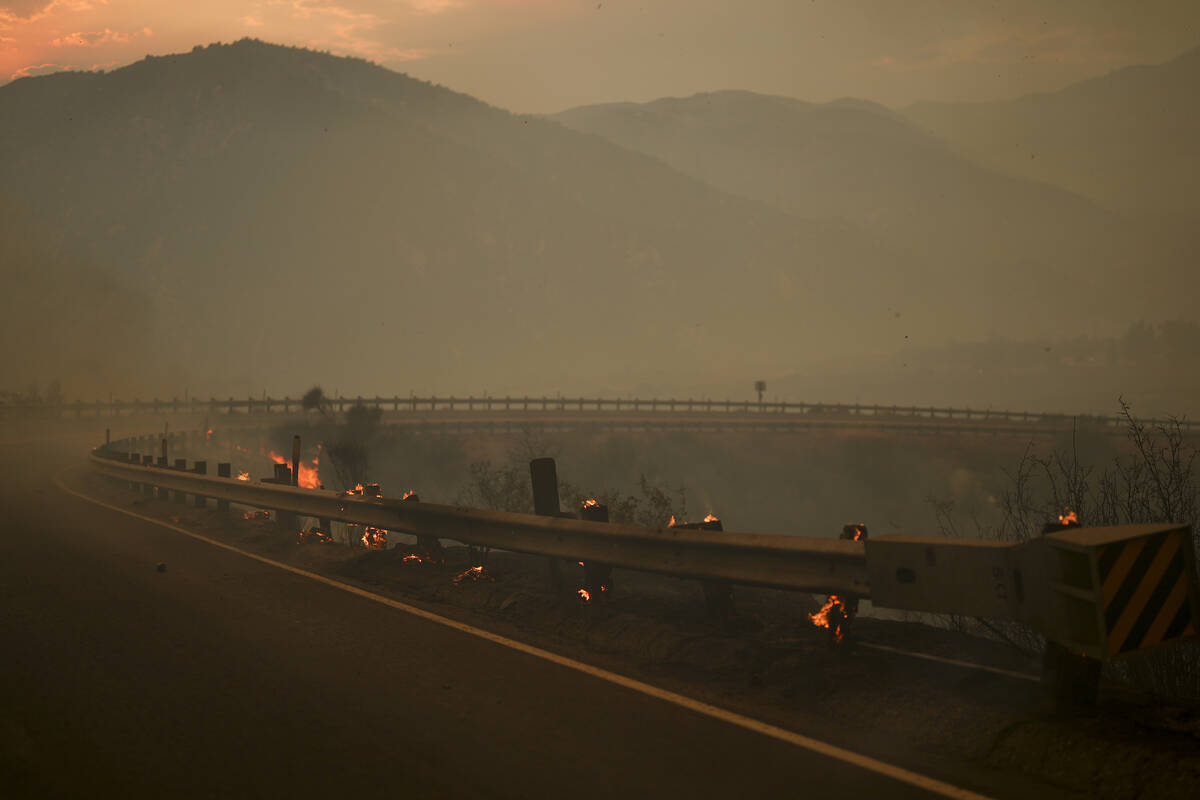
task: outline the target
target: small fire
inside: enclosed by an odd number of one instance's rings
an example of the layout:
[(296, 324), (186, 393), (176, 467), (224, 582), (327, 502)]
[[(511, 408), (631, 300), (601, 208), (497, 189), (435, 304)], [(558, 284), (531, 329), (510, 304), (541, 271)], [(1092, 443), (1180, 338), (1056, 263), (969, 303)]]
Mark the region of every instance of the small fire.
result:
[(705, 516), (703, 521), (706, 523), (719, 522), (719, 518), (714, 515), (710, 513)]
[(466, 580), (473, 582), (486, 581), (494, 581), (493, 577), (486, 573), (483, 565), (474, 566), (457, 575), (452, 580), (453, 584), (458, 584)]
[[(299, 462), (299, 474), (297, 483), (301, 488), (316, 489), (321, 487), (319, 472), (319, 457), (314, 457), (309, 464)], [(266, 454), (276, 463), (288, 465), (290, 473), (291, 466), (289, 460), (272, 450)]]
[(206, 436), (206, 440), (210, 440), (213, 437), (214, 431), (212, 428), (208, 428), (205, 435)]
[(316, 542), (317, 543), (333, 543), (333, 538), (329, 533), (319, 528), (312, 528), (298, 532), (298, 543)]
[(265, 509), (260, 509), (258, 510), (244, 512), (243, 518), (247, 520), (264, 519), (270, 519), (270, 511)]
[(387, 530), (369, 526), (366, 526), (361, 541), (365, 548), (371, 550), (384, 550), (387, 546)]
[(403, 563), (408, 563), (412, 562), (421, 563), (426, 559), (421, 555), (417, 554), (413, 554), (405, 555), (402, 559)]
[(1065, 510), (1066, 514), (1058, 516), (1059, 524), (1064, 525), (1078, 525), (1079, 523), (1076, 512), (1067, 507)]
[(415, 495), (415, 492), (412, 490), (408, 490), (404, 492), (404, 493), (401, 499), (406, 500)]
[(318, 458), (314, 457), (311, 462), (311, 466), (301, 462), (299, 466), (298, 485), (303, 488), (312, 489), (319, 489), (321, 485), (318, 468), (319, 463)]
[(590, 602), (591, 598), (591, 594), (585, 589), (582, 588), (578, 590), (578, 596), (585, 602)]
[(865, 533), (864, 527), (860, 525), (856, 525), (853, 532), (852, 541), (858, 541), (862, 539)]
[(669, 521), (668, 522), (668, 527), (673, 527), (677, 524), (675, 516), (672, 514)]
[(236, 479), (240, 481), (250, 481), (250, 476), (249, 472), (245, 471), (243, 472), (239, 472)]
[(593, 498), (582, 501), (582, 508), (598, 507), (599, 505), (598, 501)]
[(841, 642), (844, 635), (845, 627), (853, 617), (847, 610), (839, 595), (829, 595), (825, 603), (819, 611), (808, 615), (809, 619), (815, 627), (830, 629), (835, 642)]

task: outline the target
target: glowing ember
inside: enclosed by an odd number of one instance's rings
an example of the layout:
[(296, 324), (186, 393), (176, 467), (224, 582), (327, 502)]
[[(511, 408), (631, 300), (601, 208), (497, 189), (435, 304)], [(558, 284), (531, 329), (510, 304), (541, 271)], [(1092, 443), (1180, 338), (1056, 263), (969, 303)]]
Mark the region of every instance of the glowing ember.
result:
[(213, 437), (214, 431), (212, 428), (207, 429), (205, 436), (207, 441)]
[(298, 532), (298, 543), (307, 543), (311, 542), (322, 543), (333, 543), (333, 538), (329, 533), (318, 528), (312, 528)]
[(815, 627), (825, 628), (831, 631), (834, 641), (840, 643), (844, 637), (845, 628), (853, 618), (853, 614), (849, 612), (841, 599), (838, 595), (830, 595), (819, 611), (808, 615), (809, 619)]
[(486, 581), (494, 581), (493, 577), (486, 573), (484, 568), (481, 564), (480, 566), (474, 566), (457, 575), (452, 580), (453, 584), (458, 584), (466, 580), (473, 582)]
[(714, 515), (710, 513), (705, 516), (703, 521), (706, 523), (719, 522), (719, 518)]
[(250, 481), (250, 474), (247, 472), (239, 472), (236, 479), (240, 481)]
[(402, 500), (406, 500), (415, 495), (415, 492), (412, 490), (408, 490), (402, 495)]
[(384, 550), (387, 546), (387, 530), (369, 526), (365, 526), (364, 534), (361, 539), (362, 544), (366, 549), (373, 550)]
[(422, 563), (425, 559), (422, 555), (416, 554), (405, 555), (401, 560), (405, 563), (415, 562), (418, 563)]
[(264, 519), (270, 519), (270, 514), (269, 510), (263, 509), (244, 512), (243, 518), (247, 520)]
[(1065, 509), (1066, 514), (1058, 516), (1059, 524), (1064, 525), (1078, 525), (1079, 523), (1077, 515), (1075, 511), (1072, 511), (1069, 507)]
[(587, 499), (582, 502), (582, 508), (598, 507), (599, 505), (598, 500), (594, 499)]
[(578, 596), (585, 602), (590, 602), (591, 598), (591, 594), (585, 589), (582, 588), (578, 590)]
[(858, 541), (862, 539), (865, 534), (865, 527), (861, 525), (856, 525), (853, 529), (852, 541)]

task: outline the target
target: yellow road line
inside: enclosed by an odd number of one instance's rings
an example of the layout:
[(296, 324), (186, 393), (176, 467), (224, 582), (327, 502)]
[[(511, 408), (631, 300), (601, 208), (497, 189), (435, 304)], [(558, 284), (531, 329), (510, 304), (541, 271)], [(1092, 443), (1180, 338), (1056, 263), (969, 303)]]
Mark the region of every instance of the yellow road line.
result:
[(84, 501), (176, 532), (213, 546), (235, 553), (262, 563), (470, 635), (712, 718), (896, 780), (947, 798), (958, 800), (989, 800), (987, 796), (809, 737), (631, 678), (454, 620), (408, 604), (321, 575), (270, 559), (169, 523), (113, 505), (71, 489), (64, 484), (60, 473), (52, 479), (60, 489)]

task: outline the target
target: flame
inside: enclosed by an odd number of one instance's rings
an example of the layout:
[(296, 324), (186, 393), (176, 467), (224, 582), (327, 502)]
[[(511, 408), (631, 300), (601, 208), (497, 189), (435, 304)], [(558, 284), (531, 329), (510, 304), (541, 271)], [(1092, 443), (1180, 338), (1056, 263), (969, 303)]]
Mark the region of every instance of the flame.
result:
[(852, 541), (857, 541), (861, 540), (865, 532), (863, 526), (857, 524), (854, 528), (854, 533)]
[(387, 548), (387, 530), (369, 526), (365, 526), (364, 532), (361, 541), (365, 548), (371, 550), (382, 550)]
[(578, 591), (578, 596), (585, 602), (590, 602), (591, 595), (586, 589), (580, 588)]
[(406, 501), (410, 497), (415, 495), (415, 492), (412, 490), (406, 490), (401, 499)]
[[(847, 610), (842, 600), (836, 595), (829, 595), (825, 603), (819, 611), (807, 615), (814, 626), (832, 630), (834, 641), (840, 643), (843, 639), (845, 626), (850, 622)], [(829, 615), (837, 611), (837, 622), (831, 627)]]
[(453, 583), (458, 584), (465, 580), (476, 582), (483, 580), (494, 581), (494, 578), (485, 573), (484, 566), (480, 565), (469, 568), (452, 579)]
[(318, 469), (318, 458), (313, 458), (312, 467), (302, 462), (299, 465), (298, 485), (303, 488), (312, 489), (318, 489), (321, 485)]
[(1079, 525), (1077, 514), (1068, 507), (1065, 510), (1067, 514), (1058, 516), (1059, 524), (1066, 525)]
[(672, 527), (676, 526), (676, 519), (674, 515), (672, 514), (669, 521), (668, 522), (668, 527)]
[(280, 464), (284, 464), (289, 463), (287, 459), (281, 455), (277, 454), (275, 451), (271, 450), (268, 455), (275, 463)]
[(705, 516), (703, 521), (706, 523), (719, 522), (719, 518), (714, 515), (710, 513)]
[(598, 507), (599, 505), (598, 501), (593, 498), (582, 501), (582, 508)]
[(205, 435), (206, 439), (207, 440), (212, 438), (214, 433), (214, 431), (212, 428), (208, 428)]
[(417, 554), (410, 554), (406, 555), (401, 559), (405, 563), (414, 562), (420, 563), (424, 561), (424, 556)]
[(236, 479), (240, 481), (250, 481), (250, 473), (243, 471), (245, 472), (239, 472)]

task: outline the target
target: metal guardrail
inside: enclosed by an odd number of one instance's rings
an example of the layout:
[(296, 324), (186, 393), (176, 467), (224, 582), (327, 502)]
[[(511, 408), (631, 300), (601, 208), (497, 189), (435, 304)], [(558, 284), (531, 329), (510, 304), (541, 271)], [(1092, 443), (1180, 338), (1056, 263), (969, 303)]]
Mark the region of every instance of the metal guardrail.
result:
[[(401, 416), (428, 413), (446, 414), (462, 412), (508, 412), (507, 417), (552, 413), (564, 419), (589, 412), (604, 416), (603, 423), (649, 414), (664, 419), (669, 415), (715, 424), (736, 418), (795, 423), (801, 420), (886, 425), (896, 423), (946, 426), (950, 421), (966, 423), (965, 429), (1036, 433), (1078, 426), (1091, 429), (1124, 431), (1128, 421), (1117, 415), (1085, 415), (950, 407), (695, 399), (480, 396), (412, 396), (327, 398), (327, 408), (340, 412), (359, 403)], [(53, 404), (0, 404), (0, 416), (42, 415), (61, 416), (115, 416), (145, 414), (254, 416), (303, 413), (301, 399), (273, 397), (229, 399), (120, 400)], [(1178, 421), (1185, 432), (1200, 432), (1200, 423), (1189, 420)], [(1147, 426), (1166, 424), (1168, 420), (1144, 420)]]
[(687, 578), (721, 580), (742, 585), (809, 591), (828, 591), (868, 596), (865, 553), (861, 542), (749, 533), (728, 533), (667, 527), (658, 528), (480, 510), (418, 502), (368, 499), (332, 492), (210, 476), (116, 460), (99, 450), (91, 454), (91, 463), (101, 473), (114, 478), (238, 504), (290, 512), (299, 515), (377, 527), (413, 535), (449, 539), (467, 544), (590, 562)]
[(1073, 651), (1102, 661), (1196, 636), (1200, 627), (1200, 594), (1191, 527), (1173, 524), (1064, 529), (1020, 544), (891, 535), (861, 541), (670, 527), (651, 527), (584, 520), (557, 515), (557, 487), (551, 493), (554, 508), (538, 516), (351, 495), (188, 472), (182, 458), (175, 469), (166, 468), (166, 438), (160, 467), (151, 466), (133, 448), (138, 439), (126, 439), (96, 448), (89, 457), (95, 470), (112, 478), (182, 494), (275, 510), (280, 520), (300, 515), (386, 529), (429, 539), (449, 539), (468, 544), (700, 580), (710, 587), (734, 584), (866, 598), (890, 608), (1013, 619), (1024, 622)]

